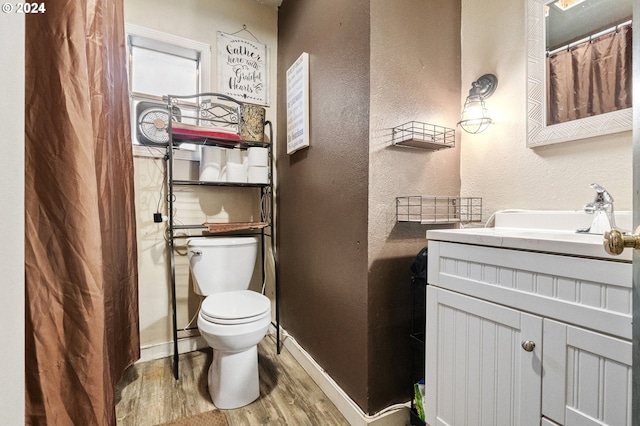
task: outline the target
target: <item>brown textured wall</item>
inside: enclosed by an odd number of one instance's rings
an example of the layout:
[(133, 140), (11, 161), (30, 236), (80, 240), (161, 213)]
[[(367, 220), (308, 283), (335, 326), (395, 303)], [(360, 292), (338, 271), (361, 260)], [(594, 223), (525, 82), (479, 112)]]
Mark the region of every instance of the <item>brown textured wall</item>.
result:
[[(369, 359), (367, 340), (368, 331), (367, 248), (369, 106), (369, 2), (365, 0), (285, 0), (279, 10), (278, 35), (278, 139), (277, 144), (278, 266), (282, 325), (365, 411), (368, 404), (367, 366)], [(302, 52), (309, 53), (310, 87), (310, 147), (297, 152), (290, 156), (286, 154), (286, 71)]]

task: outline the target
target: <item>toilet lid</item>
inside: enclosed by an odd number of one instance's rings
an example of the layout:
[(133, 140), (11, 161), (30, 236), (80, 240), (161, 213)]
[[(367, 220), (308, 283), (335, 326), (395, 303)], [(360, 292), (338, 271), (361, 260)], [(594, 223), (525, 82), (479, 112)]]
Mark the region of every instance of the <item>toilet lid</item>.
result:
[(212, 322), (225, 323), (234, 322), (232, 323), (248, 322), (252, 321), (268, 313), (271, 307), (271, 302), (267, 297), (259, 293), (248, 290), (240, 290), (213, 294), (206, 297), (201, 306), (201, 313), (204, 318)]

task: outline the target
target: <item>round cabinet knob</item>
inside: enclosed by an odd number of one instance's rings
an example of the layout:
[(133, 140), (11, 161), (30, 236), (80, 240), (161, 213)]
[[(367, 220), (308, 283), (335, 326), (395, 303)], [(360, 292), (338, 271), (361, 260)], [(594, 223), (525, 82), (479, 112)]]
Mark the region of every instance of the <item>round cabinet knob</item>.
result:
[(522, 344), (521, 343), (523, 349), (528, 352), (532, 352), (533, 351), (535, 347), (535, 343), (533, 341), (527, 340), (528, 341), (523, 341)]

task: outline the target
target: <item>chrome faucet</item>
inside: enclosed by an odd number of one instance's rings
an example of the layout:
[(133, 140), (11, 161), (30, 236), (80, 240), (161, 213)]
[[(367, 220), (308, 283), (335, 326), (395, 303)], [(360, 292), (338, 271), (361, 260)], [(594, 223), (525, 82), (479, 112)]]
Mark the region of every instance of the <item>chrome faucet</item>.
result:
[(592, 223), (589, 228), (579, 229), (575, 232), (582, 233), (603, 234), (605, 232), (617, 228), (615, 224), (613, 198), (605, 189), (596, 183), (593, 183), (589, 186), (596, 191), (596, 195), (595, 200), (584, 207), (586, 213), (594, 215)]

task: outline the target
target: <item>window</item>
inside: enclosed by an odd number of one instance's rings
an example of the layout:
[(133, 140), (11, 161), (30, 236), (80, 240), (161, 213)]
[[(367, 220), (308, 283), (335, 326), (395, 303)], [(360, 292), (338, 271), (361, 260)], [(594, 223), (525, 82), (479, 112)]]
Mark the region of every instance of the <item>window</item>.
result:
[(198, 60), (170, 54), (132, 45), (130, 59), (131, 92), (134, 93), (161, 96), (168, 94), (192, 94), (197, 93), (199, 88), (198, 73)]
[[(137, 106), (143, 101), (145, 106), (151, 102), (156, 103), (158, 107), (163, 108), (164, 104), (162, 97), (169, 94), (176, 95), (191, 95), (196, 93), (209, 91), (210, 83), (210, 73), (211, 51), (210, 45), (196, 41), (149, 29), (129, 24), (125, 25), (127, 45), (128, 63), (129, 90), (132, 119), (132, 141), (135, 146), (140, 144), (137, 125), (137, 115), (141, 109)], [(139, 153), (134, 146), (134, 154)]]

